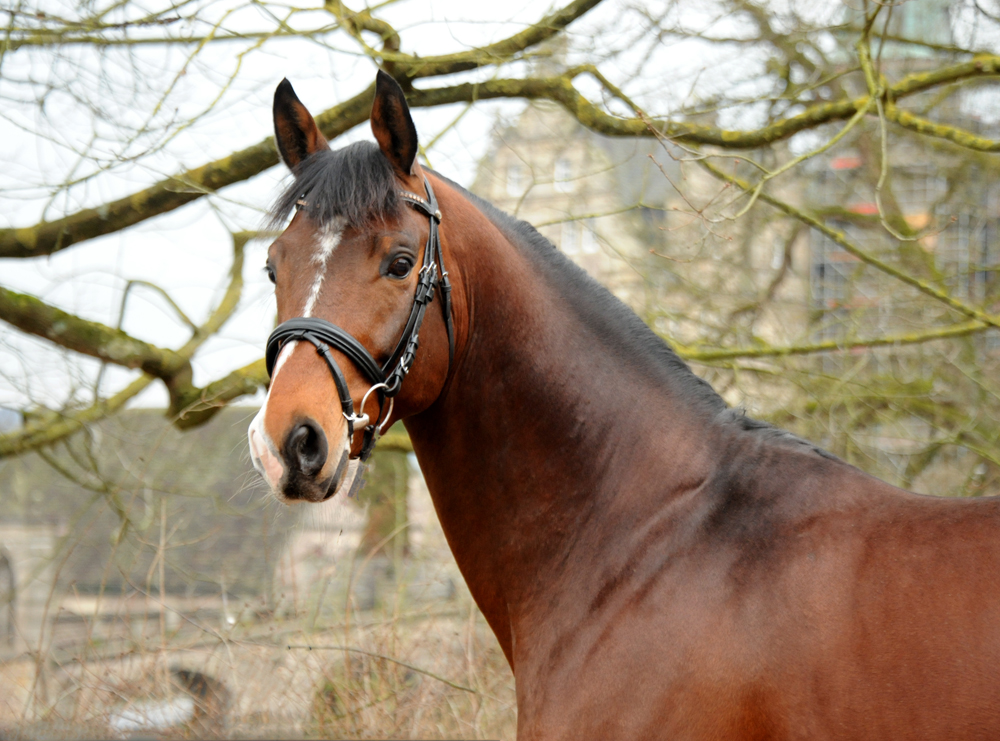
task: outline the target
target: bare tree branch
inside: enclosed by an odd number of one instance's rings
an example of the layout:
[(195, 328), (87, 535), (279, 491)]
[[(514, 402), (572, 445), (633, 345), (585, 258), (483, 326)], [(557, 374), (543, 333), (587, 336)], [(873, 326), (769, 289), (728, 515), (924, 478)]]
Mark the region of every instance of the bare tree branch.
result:
[(243, 285), (244, 248), (255, 232), (233, 233), (234, 255), (227, 288), (221, 300), (203, 324), (195, 329), (190, 340), (176, 351), (160, 348), (132, 337), (123, 331), (81, 318), (51, 306), (34, 297), (0, 288), (0, 317), (27, 333), (43, 337), (60, 346), (128, 368), (141, 368), (146, 374), (109, 399), (98, 402), (84, 411), (40, 414), (21, 431), (0, 435), (0, 457), (22, 453), (59, 440), (87, 425), (116, 412), (154, 380), (163, 380), (170, 396), (168, 414), (182, 428), (206, 422), (225, 403), (237, 397), (253, 393), (268, 381), (262, 359), (202, 389), (193, 386), (190, 360), (201, 345), (221, 328), (237, 308)]
[(909, 333), (853, 340), (848, 338), (840, 338), (821, 342), (773, 347), (731, 348), (704, 350), (679, 346), (675, 346), (676, 351), (685, 359), (694, 362), (709, 363), (722, 360), (796, 356), (833, 352), (840, 352), (863, 348), (912, 345), (925, 343), (943, 339), (967, 336), (990, 329), (990, 325), (975, 321), (969, 321), (946, 327)]
[(9, 324), (28, 334), (39, 336), (67, 349), (127, 368), (140, 368), (152, 376), (167, 379), (171, 377), (187, 364), (187, 360), (174, 351), (156, 346), (133, 337), (124, 332), (99, 323), (83, 319), (45, 303), (36, 297), (0, 287), (0, 317)]
[[(1000, 316), (991, 315), (955, 298), (948, 293), (933, 286), (928, 282), (886, 263), (851, 242), (843, 232), (831, 227), (816, 217), (764, 191), (758, 197), (783, 212), (822, 233), (849, 253), (865, 263), (929, 296), (955, 310), (989, 327), (1000, 328)], [(707, 170), (720, 179), (736, 185), (748, 193), (754, 192), (754, 186), (735, 175), (728, 173), (704, 158), (698, 161)]]
[[(31, 257), (53, 253), (90, 238), (118, 231), (174, 209), (221, 188), (249, 178), (276, 164), (278, 160), (272, 137), (238, 152), (163, 181), (130, 196), (50, 222), (27, 227), (0, 230), (0, 257)], [(654, 135), (643, 117), (621, 118), (609, 114), (578, 92), (572, 83), (572, 74), (548, 78), (498, 79), (423, 90), (414, 88), (407, 98), (413, 107), (428, 107), (490, 99), (552, 100), (561, 104), (584, 126), (604, 135), (638, 137)], [(799, 132), (853, 116), (868, 106), (868, 96), (813, 105), (800, 113), (755, 130), (729, 130), (687, 122), (656, 122), (656, 135), (681, 143), (718, 146), (728, 149), (752, 149), (782, 141)], [(1000, 71), (1000, 56), (981, 56), (971, 61), (928, 72), (909, 75), (885, 91), (888, 98), (894, 100), (922, 92), (933, 87), (975, 77), (996, 76)], [(333, 139), (367, 119), (374, 88), (369, 89), (317, 116), (317, 122), (327, 139)], [(460, 55), (469, 59), (455, 61), (451, 68), (434, 74), (446, 74), (463, 69), (482, 50), (474, 50)], [(965, 139), (958, 134), (951, 139), (961, 145)]]

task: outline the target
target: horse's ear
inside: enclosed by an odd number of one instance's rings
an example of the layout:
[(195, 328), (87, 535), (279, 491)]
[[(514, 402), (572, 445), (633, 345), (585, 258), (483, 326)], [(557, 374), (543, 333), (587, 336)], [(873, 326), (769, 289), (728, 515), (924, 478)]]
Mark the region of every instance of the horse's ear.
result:
[(379, 69), (377, 75), (375, 96), (371, 114), (371, 127), (381, 150), (399, 173), (405, 176), (414, 174), (418, 147), (417, 142), (417, 135), (402, 88), (391, 76)]
[(277, 87), (274, 95), (273, 110), (275, 138), (280, 156), (287, 166), (292, 169), (308, 156), (329, 146), (327, 141), (319, 129), (311, 115), (296, 95), (291, 84), (286, 78)]

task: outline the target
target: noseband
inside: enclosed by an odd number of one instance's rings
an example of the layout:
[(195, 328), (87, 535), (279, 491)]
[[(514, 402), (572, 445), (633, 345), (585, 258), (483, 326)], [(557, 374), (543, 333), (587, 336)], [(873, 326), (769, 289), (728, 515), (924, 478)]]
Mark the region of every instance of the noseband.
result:
[[(352, 444), (356, 424), (364, 427), (363, 442), (359, 457), (362, 462), (367, 461), (382, 430), (381, 426), (391, 417), (392, 403), (412, 365), (419, 342), (418, 335), (428, 306), (434, 298), (435, 288), (440, 287), (441, 301), (449, 343), (449, 369), (454, 356), (454, 335), (450, 299), (451, 285), (444, 267), (438, 227), (441, 215), (432, 187), (425, 177), (426, 199), (407, 191), (399, 191), (398, 196), (429, 217), (429, 233), (410, 314), (394, 350), (385, 364), (380, 366), (368, 350), (346, 330), (323, 319), (315, 317), (297, 317), (284, 322), (274, 329), (267, 341), (265, 359), (269, 378), (281, 349), (289, 341), (304, 340), (313, 344), (329, 368), (336, 386), (348, 428), (349, 450)], [(355, 414), (352, 397), (343, 373), (331, 353), (331, 348), (343, 352), (372, 383), (362, 400), (359, 414)], [(379, 413), (373, 422), (364, 412), (365, 403), (373, 391), (378, 395)], [(383, 407), (387, 397), (391, 402), (383, 421)], [(307, 205), (304, 195), (296, 204), (301, 207)]]

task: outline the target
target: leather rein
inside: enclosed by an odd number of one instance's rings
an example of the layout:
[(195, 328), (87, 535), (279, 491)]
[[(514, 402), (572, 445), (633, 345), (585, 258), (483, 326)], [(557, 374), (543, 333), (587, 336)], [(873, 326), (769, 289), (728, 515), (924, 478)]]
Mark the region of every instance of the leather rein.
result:
[[(266, 368), (270, 378), (281, 349), (287, 342), (301, 340), (310, 342), (325, 361), (333, 377), (348, 427), (349, 451), (353, 444), (355, 425), (364, 427), (362, 447), (358, 457), (362, 462), (366, 462), (392, 413), (392, 403), (412, 365), (419, 343), (418, 335), (428, 306), (433, 300), (436, 288), (440, 288), (442, 306), (449, 343), (449, 370), (454, 356), (454, 333), (450, 299), (451, 285), (444, 264), (438, 227), (442, 218), (432, 187), (424, 177), (427, 199), (408, 191), (399, 191), (397, 195), (429, 218), (429, 231), (410, 314), (394, 350), (384, 365), (380, 366), (368, 350), (346, 330), (323, 319), (315, 317), (297, 317), (284, 322), (274, 329), (267, 341), (265, 356)], [(346, 355), (373, 384), (364, 395), (357, 415), (344, 374), (331, 354), (330, 349), (338, 350)], [(373, 422), (364, 412), (365, 404), (373, 391), (378, 397), (379, 413)], [(296, 202), (299, 208), (309, 205), (304, 195)], [(387, 413), (382, 417), (386, 398), (390, 401)]]

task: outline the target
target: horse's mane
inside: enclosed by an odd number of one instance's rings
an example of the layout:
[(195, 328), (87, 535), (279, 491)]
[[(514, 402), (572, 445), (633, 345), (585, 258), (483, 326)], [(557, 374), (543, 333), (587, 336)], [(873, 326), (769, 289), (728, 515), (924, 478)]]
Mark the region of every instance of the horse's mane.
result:
[(743, 409), (730, 407), (708, 382), (696, 375), (682, 358), (632, 310), (582, 268), (560, 251), (530, 224), (514, 217), (445, 177), (435, 174), (461, 193), (474, 205), (517, 247), (533, 262), (537, 272), (566, 302), (590, 330), (624, 362), (642, 370), (659, 380), (695, 408), (718, 423), (732, 425), (778, 443), (804, 446), (827, 458), (836, 458), (817, 446), (787, 431), (746, 415)]
[(336, 218), (343, 218), (349, 226), (362, 227), (373, 220), (380, 221), (395, 215), (400, 207), (395, 176), (391, 165), (374, 142), (355, 142), (338, 150), (324, 149), (309, 156), (293, 169), (294, 179), (279, 196), (268, 215), (271, 227), (281, 228), (296, 206), (296, 202), (305, 195), (306, 209), (317, 227), (323, 228)]
[(697, 376), (666, 342), (649, 328), (636, 313), (556, 247), (530, 224), (510, 215), (483, 199), (448, 181), (482, 212), (503, 234), (531, 260), (537, 272), (563, 298), (581, 320), (604, 345), (612, 349), (621, 360), (668, 384), (688, 401), (709, 414), (718, 414), (729, 407), (709, 383)]
[[(742, 409), (730, 408), (708, 383), (695, 374), (667, 343), (650, 329), (633, 311), (558, 249), (531, 225), (506, 213), (438, 173), (433, 173), (461, 193), (491, 221), (534, 265), (539, 275), (559, 294), (597, 338), (619, 358), (663, 385), (708, 418), (724, 424), (730, 424), (780, 442), (804, 445), (823, 455), (833, 457), (821, 449), (784, 430), (746, 416)], [(293, 171), (294, 179), (281, 194), (269, 214), (272, 226), (281, 226), (304, 195), (310, 216), (320, 229), (339, 217), (355, 227), (394, 216), (400, 207), (395, 176), (391, 166), (374, 142), (357, 142), (341, 149), (320, 151), (303, 160)]]

